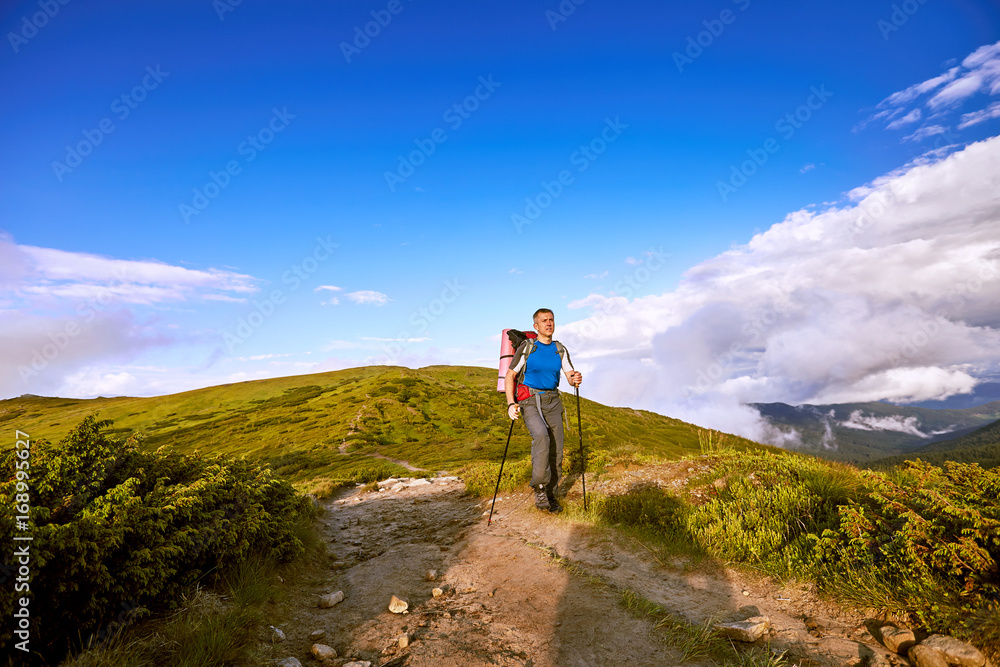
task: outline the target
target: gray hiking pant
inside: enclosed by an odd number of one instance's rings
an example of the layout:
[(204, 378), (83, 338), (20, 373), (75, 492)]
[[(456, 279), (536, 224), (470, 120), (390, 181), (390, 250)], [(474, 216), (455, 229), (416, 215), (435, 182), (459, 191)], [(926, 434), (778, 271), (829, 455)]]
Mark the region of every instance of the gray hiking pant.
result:
[(532, 461), (531, 487), (544, 485), (550, 498), (559, 482), (562, 465), (564, 440), (563, 421), (564, 408), (558, 390), (535, 394), (532, 389), (532, 395), (519, 403), (521, 414), (532, 437), (531, 457)]

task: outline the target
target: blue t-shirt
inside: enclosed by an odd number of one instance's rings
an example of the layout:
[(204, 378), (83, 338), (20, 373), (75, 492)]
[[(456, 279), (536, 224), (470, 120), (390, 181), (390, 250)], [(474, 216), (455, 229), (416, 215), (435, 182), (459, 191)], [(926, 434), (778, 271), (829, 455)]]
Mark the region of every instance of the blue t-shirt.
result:
[(553, 390), (559, 386), (562, 362), (555, 343), (544, 344), (536, 341), (533, 350), (528, 358), (523, 383), (529, 387), (542, 390)]

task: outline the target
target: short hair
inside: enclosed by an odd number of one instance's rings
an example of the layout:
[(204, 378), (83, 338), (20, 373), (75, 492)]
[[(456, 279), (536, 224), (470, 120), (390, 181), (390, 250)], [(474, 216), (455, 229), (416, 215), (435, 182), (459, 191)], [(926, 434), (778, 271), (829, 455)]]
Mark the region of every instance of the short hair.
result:
[(554, 314), (552, 310), (545, 308), (537, 309), (533, 315), (533, 322), (537, 321), (538, 315), (545, 313), (552, 314), (554, 318)]

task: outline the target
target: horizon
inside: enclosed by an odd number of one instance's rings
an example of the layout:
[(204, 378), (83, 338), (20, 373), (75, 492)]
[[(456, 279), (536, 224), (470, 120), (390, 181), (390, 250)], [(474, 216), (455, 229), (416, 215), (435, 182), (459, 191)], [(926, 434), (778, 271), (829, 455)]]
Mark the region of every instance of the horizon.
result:
[(539, 305), (556, 311), (557, 333), (585, 375), (581, 394), (609, 405), (628, 405), (776, 445), (782, 439), (748, 403), (826, 404), (880, 401), (899, 405), (975, 399), (977, 389), (1000, 374), (1000, 47), (1000, 7), (984, 1), (940, 5), (849, 2), (825, 8), (738, 0), (675, 9), (647, 2), (519, 2), (493, 6), (409, 2), (264, 4), (185, 2), (132, 6), (12, 2), (1, 14), (0, 80), (5, 90), (0, 200), (0, 398), (51, 394), (66, 398), (163, 395), (212, 386), (371, 365), (497, 367), (501, 329), (526, 327)]

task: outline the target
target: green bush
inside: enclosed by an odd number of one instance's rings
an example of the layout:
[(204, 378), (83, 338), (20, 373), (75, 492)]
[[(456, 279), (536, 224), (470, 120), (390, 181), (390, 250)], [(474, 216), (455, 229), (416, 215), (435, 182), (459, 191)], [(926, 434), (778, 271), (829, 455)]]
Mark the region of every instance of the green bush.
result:
[[(32, 442), (30, 461), (31, 582), (30, 595), (32, 649), (40, 649), (47, 661), (54, 662), (69, 650), (95, 636), (99, 638), (121, 609), (168, 605), (187, 587), (198, 581), (210, 582), (220, 564), (240, 562), (251, 553), (288, 561), (302, 552), (302, 543), (293, 532), (298, 521), (308, 514), (308, 505), (289, 483), (276, 478), (269, 468), (253, 461), (141, 451), (135, 438), (122, 441), (111, 439), (106, 432), (111, 422), (88, 417), (56, 447), (44, 441)], [(15, 533), (16, 451), (8, 451), (0, 459), (7, 480), (0, 485), (0, 531), (8, 535)], [(12, 585), (0, 589), (0, 614), (10, 619), (16, 594)], [(0, 640), (10, 646), (11, 624), (5, 624)], [(11, 562), (7, 541), (5, 561)]]
[(815, 550), (839, 590), (846, 591), (856, 579), (872, 573), (878, 579), (882, 605), (895, 613), (909, 614), (928, 630), (972, 638), (979, 633), (994, 652), (1000, 647), (1000, 618), (997, 613), (1000, 587), (1000, 470), (985, 470), (976, 464), (946, 463), (943, 469), (917, 460), (889, 474), (864, 472), (872, 491), (841, 507), (839, 529), (824, 531)]

